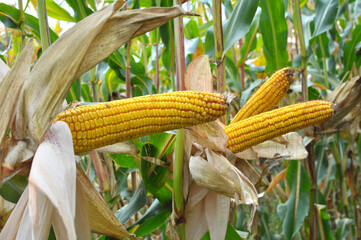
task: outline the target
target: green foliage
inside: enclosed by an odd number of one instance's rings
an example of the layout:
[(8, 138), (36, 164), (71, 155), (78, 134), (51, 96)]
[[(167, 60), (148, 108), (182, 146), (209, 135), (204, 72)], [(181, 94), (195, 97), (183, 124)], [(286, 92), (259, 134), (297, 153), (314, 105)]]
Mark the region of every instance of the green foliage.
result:
[[(360, 76), (361, 58), (361, 0), (318, 0), (314, 1), (278, 0), (243, 1), (223, 0), (222, 5), (223, 48), (222, 60), (225, 64), (226, 89), (238, 96), (232, 103), (227, 117), (244, 105), (251, 95), (270, 74), (283, 67), (292, 66), (296, 69), (296, 80), (280, 106), (302, 101), (302, 91), (306, 91), (310, 100), (327, 98), (336, 87), (356, 76)], [(264, 180), (269, 181), (285, 169), (287, 177), (281, 181), (276, 189), (260, 198), (252, 234), (247, 233), (247, 221), (250, 216), (249, 206), (241, 204), (234, 211), (233, 222), (229, 223), (226, 232), (226, 239), (310, 239), (311, 212), (316, 218), (318, 239), (356, 239), (356, 229), (360, 229), (359, 217), (360, 193), (361, 136), (353, 124), (351, 129), (338, 129), (338, 134), (320, 136), (314, 147), (314, 172), (302, 161), (283, 161), (280, 165), (273, 167)], [(155, 236), (167, 239), (165, 234), (171, 214), (175, 189), (171, 161), (175, 146), (174, 131), (131, 140), (138, 152), (134, 154), (104, 154), (102, 160), (110, 162), (108, 180), (112, 183), (110, 191), (101, 193), (108, 205), (127, 229), (138, 237), (150, 239)], [(133, 97), (176, 90), (175, 30), (173, 19), (157, 29), (133, 39), (74, 82), (66, 98), (67, 102), (80, 101), (85, 104), (125, 98), (127, 92)], [(183, 8), (202, 17), (187, 16), (183, 18), (186, 66), (199, 55), (206, 54), (211, 58), (210, 66), (213, 76), (216, 76), (215, 45), (213, 27), (212, 0), (191, 0), (183, 4)], [(0, 42), (1, 58), (10, 68), (21, 51), (22, 34), (27, 41), (34, 37), (34, 61), (41, 56), (39, 21), (35, 13), (30, 13), (28, 6), (22, 22), (18, 8), (0, 2), (0, 21), (7, 31), (0, 31)], [(60, 27), (66, 28), (115, 1), (75, 0), (46, 0), (48, 17), (59, 20)], [(0, 187), (0, 196), (16, 204), (27, 183), (27, 178), (16, 175)], [(127, 9), (146, 8), (160, 6), (173, 6), (173, 0), (133, 0), (127, 2)], [(87, 172), (89, 179), (96, 185), (99, 180), (89, 155), (81, 159), (80, 164)], [(49, 29), (51, 42), (58, 40), (58, 30), (52, 24)], [(302, 24), (298, 30), (294, 4), (299, 4)], [(262, 171), (263, 158), (250, 163), (258, 171)], [(130, 89), (126, 87), (126, 70), (130, 70)], [(304, 34), (305, 47), (300, 42), (299, 29)], [(302, 90), (301, 81), (307, 82), (307, 89)], [(159, 89), (155, 87), (156, 76), (159, 76)], [(211, 239), (208, 232), (202, 239)], [(25, 33), (20, 31), (22, 23), (25, 27)], [(101, 235), (99, 239), (111, 239)], [(256, 188), (261, 193), (264, 188)], [(301, 72), (307, 74), (304, 79)], [(302, 59), (301, 52), (306, 54)]]
[(264, 51), (268, 62), (266, 69), (266, 73), (272, 73), (277, 70), (287, 66), (288, 54), (286, 49), (287, 43), (288, 32), (287, 25), (285, 17), (285, 8), (284, 4), (282, 0), (270, 1), (265, 0), (261, 0), (260, 5), (262, 9), (260, 20), (260, 30), (263, 36)]

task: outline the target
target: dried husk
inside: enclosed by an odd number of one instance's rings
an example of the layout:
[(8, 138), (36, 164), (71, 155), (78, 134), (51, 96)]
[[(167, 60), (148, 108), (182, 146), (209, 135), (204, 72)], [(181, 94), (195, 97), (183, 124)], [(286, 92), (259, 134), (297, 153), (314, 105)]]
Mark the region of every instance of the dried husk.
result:
[(135, 236), (128, 233), (124, 227), (119, 222), (112, 212), (91, 183), (86, 175), (79, 165), (77, 165), (77, 179), (85, 193), (88, 201), (88, 208), (90, 227), (92, 232), (117, 238), (135, 238)]
[(354, 120), (357, 115), (358, 115), (361, 108), (361, 77), (359, 76), (351, 79), (351, 80), (341, 84), (326, 98), (337, 105), (336, 113), (331, 119), (326, 122), (326, 129), (333, 128), (341, 128), (346, 125), (350, 125)]
[(137, 154), (137, 149), (134, 144), (128, 141), (124, 141), (126, 142), (121, 142), (106, 146), (96, 149), (97, 152), (109, 153), (128, 154)]
[(87, 17), (61, 36), (58, 40), (45, 51), (35, 66), (25, 84), (21, 93), (19, 106), (17, 114), (16, 128), (14, 134), (18, 140), (25, 139), (39, 143), (44, 134), (47, 130), (58, 112), (65, 97), (73, 81), (101, 61), (127, 41), (134, 37), (151, 30), (161, 25), (175, 17), (186, 13), (178, 7), (142, 9), (116, 12), (120, 6), (119, 3), (113, 4)]
[(76, 239), (77, 234), (74, 226), (76, 198), (76, 175), (75, 156), (73, 150), (72, 137), (69, 127), (63, 122), (54, 123), (44, 137), (44, 139), (35, 153), (29, 178), (29, 213), (32, 220), (32, 232), (35, 239), (43, 239), (48, 236), (51, 224), (53, 224), (55, 233), (58, 237), (63, 236), (67, 239)]
[[(9, 71), (6, 66), (1, 60), (0, 81), (0, 102), (2, 103), (0, 106), (0, 145), (2, 145), (4, 138), (12, 124), (12, 121), (14, 117), (16, 112), (16, 108), (20, 91), (30, 71), (32, 56), (33, 45), (32, 40), (30, 40), (11, 69)], [(6, 73), (5, 77), (2, 75)]]
[(200, 55), (189, 64), (185, 73), (185, 89), (208, 91), (209, 92), (213, 92), (213, 86), (212, 75), (209, 62), (209, 58), (208, 55)]
[(217, 169), (204, 159), (201, 157), (197, 157), (191, 156), (189, 165), (190, 171), (194, 180), (198, 185), (207, 189), (210, 189), (226, 196), (230, 197), (234, 197), (235, 192), (234, 185), (232, 182), (219, 172), (218, 173)]
[(222, 123), (218, 121), (213, 121), (215, 122), (211, 122), (194, 126), (193, 126), (186, 130), (193, 139), (193, 141), (197, 143), (206, 148), (208, 148), (218, 152), (223, 152), (227, 150), (226, 143), (228, 138), (223, 128), (223, 127)]

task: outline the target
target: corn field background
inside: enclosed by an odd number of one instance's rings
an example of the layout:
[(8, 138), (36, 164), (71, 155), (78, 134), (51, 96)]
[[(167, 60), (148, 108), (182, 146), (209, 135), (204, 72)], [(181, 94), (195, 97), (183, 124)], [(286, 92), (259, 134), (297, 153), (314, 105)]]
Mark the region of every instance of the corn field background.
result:
[[(129, 0), (117, 11), (130, 13), (119, 19), (121, 31), (111, 41), (95, 43), (103, 48), (97, 54), (108, 51), (107, 46), (114, 50), (97, 62), (89, 63), (89, 68), (71, 83), (61, 81), (65, 70), (74, 66), (84, 66), (71, 61), (59, 67), (58, 85), (66, 90), (66, 102), (76, 105), (80, 102), (88, 104), (180, 90), (196, 89), (200, 84), (208, 91), (231, 93), (234, 97), (222, 122), (227, 125), (255, 90), (276, 71), (285, 67), (296, 69), (296, 79), (279, 105), (284, 106), (309, 100), (328, 99), (342, 83), (354, 82), (361, 85), (361, 0), (355, 0), (222, 0)], [(232, 163), (251, 180), (260, 196), (257, 204), (243, 204), (232, 198), (227, 205), (218, 204), (215, 208), (207, 207), (213, 193), (209, 193), (201, 202), (193, 207), (199, 210), (198, 214), (189, 212), (190, 199), (204, 190), (191, 188), (183, 172), (184, 165), (177, 164), (177, 158), (183, 158), (183, 150), (191, 136), (183, 130), (154, 134), (129, 141), (134, 150), (123, 153), (106, 153), (95, 151), (79, 157), (77, 162), (116, 218), (125, 228), (127, 232), (140, 238), (153, 239), (201, 239), (361, 239), (360, 165), (361, 161), (360, 108), (358, 103), (356, 110), (350, 111), (346, 121), (321, 132), (310, 134), (313, 130), (298, 131), (308, 155), (305, 159), (289, 160), (285, 155), (260, 154), (251, 160), (232, 159)], [(31, 70), (47, 51), (54, 51), (47, 61), (43, 61), (41, 67), (45, 69), (51, 64), (56, 65), (57, 51), (52, 46), (69, 28), (77, 26), (88, 29), (98, 21), (81, 25), (82, 21), (104, 7), (113, 4), (112, 0), (103, 1), (87, 0), (20, 0), (0, 3), (0, 60), (11, 69), (30, 42)], [(4, 143), (0, 141), (2, 164), (0, 215), (0, 228), (2, 229), (27, 185), (31, 161), (27, 163), (28, 170), (4, 176)], [(110, 235), (105, 231), (96, 231), (92, 228), (91, 239), (107, 239), (128, 238), (133, 235)], [(82, 46), (75, 37), (63, 51), (77, 56), (77, 46)], [(226, 212), (226, 224), (218, 224), (217, 215)], [(62, 102), (61, 96), (54, 97), (49, 93), (45, 100)], [(41, 85), (33, 93), (34, 98), (43, 91)], [(53, 227), (47, 239), (56, 239)], [(154, 7), (168, 8), (157, 12), (150, 9)], [(205, 231), (198, 227), (207, 220)], [(50, 126), (53, 119), (44, 119)], [(254, 206), (257, 210), (253, 219), (252, 212)], [(170, 8), (178, 4), (182, 9)], [(300, 150), (294, 147), (292, 154)], [(88, 34), (87, 30), (78, 36)], [(178, 12), (170, 17), (173, 10)], [(136, 17), (130, 16), (134, 10)]]

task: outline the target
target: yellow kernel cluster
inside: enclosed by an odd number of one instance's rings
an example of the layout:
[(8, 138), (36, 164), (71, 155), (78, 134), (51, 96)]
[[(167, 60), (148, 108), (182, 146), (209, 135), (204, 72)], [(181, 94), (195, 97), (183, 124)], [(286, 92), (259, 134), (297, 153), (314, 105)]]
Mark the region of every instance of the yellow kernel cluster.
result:
[(74, 109), (63, 111), (56, 117), (55, 121), (63, 121), (67, 123), (71, 131), (73, 140), (74, 150), (76, 154), (88, 152), (93, 149), (155, 133), (186, 127), (214, 120), (225, 114), (226, 108), (226, 99), (220, 94), (211, 93), (199, 91), (180, 91), (176, 92), (144, 96), (92, 105), (81, 106)]
[(291, 131), (293, 131), (318, 124), (331, 117), (334, 111), (334, 106), (331, 102), (320, 100), (316, 100), (297, 104), (277, 109), (254, 116), (229, 125), (225, 127), (225, 131), (229, 139), (227, 142), (227, 147), (234, 153), (240, 152), (250, 147), (271, 139)]
[(274, 109), (287, 92), (290, 86), (294, 80), (294, 70), (290, 68), (283, 68), (272, 75), (251, 97), (241, 109), (235, 116), (231, 122), (231, 124), (266, 111)]

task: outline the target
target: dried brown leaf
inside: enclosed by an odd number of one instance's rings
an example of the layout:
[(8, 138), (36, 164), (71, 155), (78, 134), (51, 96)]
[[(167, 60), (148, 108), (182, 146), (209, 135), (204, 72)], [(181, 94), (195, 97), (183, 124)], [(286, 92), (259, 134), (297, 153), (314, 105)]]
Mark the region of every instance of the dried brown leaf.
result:
[(189, 192), (189, 198), (186, 207), (185, 215), (186, 219), (185, 228), (186, 235), (186, 239), (201, 239), (208, 229), (206, 222), (205, 215), (204, 199), (209, 191), (206, 189), (201, 187), (194, 182), (191, 185)]
[(361, 103), (360, 105), (361, 97), (361, 77), (359, 76), (351, 79), (351, 80), (341, 84), (334, 90), (332, 94), (329, 95), (327, 99), (331, 101), (337, 105), (337, 110), (335, 115), (331, 119), (326, 122), (326, 128), (332, 128), (330, 127), (339, 128), (343, 126), (343, 125), (348, 124), (353, 121), (353, 120), (358, 113), (361, 108)]
[[(3, 140), (12, 124), (13, 118), (16, 112), (16, 108), (20, 91), (30, 71), (32, 56), (33, 44), (31, 40), (26, 46), (13, 66), (2, 79), (0, 75), (0, 103), (1, 101), (0, 110), (0, 145), (2, 144)], [(7, 70), (2, 70), (1, 76), (6, 71)], [(5, 66), (0, 68), (5, 69)], [(4, 63), (0, 59), (0, 62)]]
[(284, 169), (284, 170), (277, 174), (272, 180), (268, 187), (264, 193), (266, 193), (270, 191), (280, 182), (286, 178), (286, 170), (288, 169)]
[(215, 121), (207, 123), (190, 127), (192, 128), (187, 129), (187, 131), (194, 141), (195, 142), (206, 148), (212, 149), (213, 151), (220, 152), (224, 152), (226, 148), (227, 150), (226, 143), (228, 138), (225, 132), (223, 127), (219, 121)]
[(188, 90), (200, 90), (204, 91), (213, 92), (213, 84), (212, 75), (209, 62), (209, 58), (208, 55), (202, 55), (200, 56), (199, 56), (190, 63), (187, 68), (185, 75), (185, 89)]
[(91, 183), (86, 175), (79, 165), (77, 165), (77, 179), (79, 180), (80, 184), (84, 191), (88, 202), (90, 227), (92, 232), (117, 238), (134, 238), (135, 236), (128, 233), (124, 227), (119, 222), (112, 212), (108, 207), (104, 201)]
[(83, 188), (82, 187), (79, 179), (77, 179), (76, 182), (76, 200), (77, 198), (76, 205), (76, 211), (75, 220), (76, 226), (75, 224), (78, 239), (92, 239), (91, 236), (91, 232), (89, 220), (89, 210), (86, 195)]
[(284, 135), (274, 140), (266, 141), (262, 143), (252, 147), (252, 148), (256, 153), (258, 157), (273, 158), (281, 156), (285, 156), (287, 160), (298, 160), (307, 158), (308, 153), (303, 144), (303, 139), (299, 134), (295, 132), (291, 132)]
[(96, 151), (100, 152), (109, 153), (128, 154), (137, 154), (137, 149), (134, 144), (129, 141), (124, 141), (126, 142), (121, 142), (110, 145), (96, 149)]
[(211, 190), (229, 197), (234, 197), (235, 192), (234, 185), (229, 179), (220, 172), (211, 164), (201, 157), (197, 157), (191, 156), (189, 165), (190, 171), (195, 182), (200, 186)]
[[(244, 159), (240, 159), (240, 158), (236, 160), (235, 167), (239, 169), (251, 182), (254, 186), (255, 185), (260, 182), (260, 175), (248, 161)], [(261, 179), (261, 186), (266, 186), (267, 184), (265, 180), (263, 179)]]
[(239, 197), (245, 204), (249, 204), (258, 205), (258, 197), (257, 192), (254, 186), (248, 178), (240, 171), (229, 162), (225, 157), (210, 150), (206, 148), (207, 159), (217, 170), (221, 175), (226, 177), (230, 181), (234, 184), (234, 188)]
[(227, 228), (229, 214), (230, 206), (230, 198), (212, 191), (209, 192), (204, 200), (205, 216), (210, 234), (210, 239), (225, 239)]

